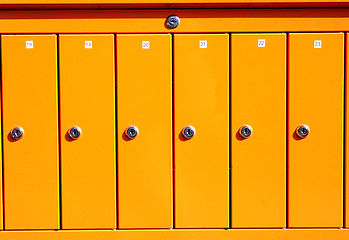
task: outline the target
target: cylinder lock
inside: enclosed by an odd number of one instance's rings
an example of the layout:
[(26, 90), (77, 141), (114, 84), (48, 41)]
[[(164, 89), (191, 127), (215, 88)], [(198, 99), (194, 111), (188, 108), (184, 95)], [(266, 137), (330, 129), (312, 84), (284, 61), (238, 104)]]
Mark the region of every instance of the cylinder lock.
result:
[(180, 20), (178, 16), (172, 15), (170, 16), (166, 19), (166, 23), (167, 27), (172, 29), (178, 27), (180, 23)]
[(252, 135), (253, 131), (252, 127), (248, 125), (243, 125), (245, 126), (240, 127), (239, 132), (240, 136), (246, 139), (247, 138), (248, 138)]
[(23, 128), (19, 127), (16, 127), (12, 129), (11, 132), (11, 137), (15, 140), (21, 140), (19, 139), (23, 138), (24, 134), (24, 132)]
[(68, 131), (70, 138), (72, 138), (74, 140), (79, 139), (82, 133), (82, 132), (80, 128), (76, 126), (73, 127), (68, 130)]
[(137, 127), (135, 126), (128, 126), (130, 127), (126, 128), (125, 133), (128, 138), (132, 140), (133, 139), (135, 138), (139, 135), (139, 131)]
[(192, 126), (187, 126), (182, 129), (182, 134), (186, 139), (190, 139), (194, 137), (196, 133), (196, 131), (194, 127)]
[(297, 127), (296, 132), (297, 136), (301, 138), (304, 138), (308, 136), (310, 132), (310, 128), (306, 125), (301, 125)]

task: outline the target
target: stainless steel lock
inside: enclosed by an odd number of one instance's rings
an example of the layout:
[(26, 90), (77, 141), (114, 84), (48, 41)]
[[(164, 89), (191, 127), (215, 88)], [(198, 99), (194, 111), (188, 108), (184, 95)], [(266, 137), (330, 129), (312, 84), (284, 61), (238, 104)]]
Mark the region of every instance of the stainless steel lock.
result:
[(185, 137), (183, 138), (189, 139), (193, 138), (195, 136), (196, 132), (195, 128), (192, 126), (187, 126), (182, 129), (182, 135)]
[(297, 127), (296, 132), (297, 136), (301, 138), (304, 138), (308, 136), (310, 132), (310, 128), (306, 125), (301, 125)]
[(82, 132), (80, 128), (76, 126), (73, 127), (68, 130), (68, 131), (70, 138), (72, 138), (74, 140), (79, 139), (82, 133)]
[(245, 126), (240, 127), (239, 132), (240, 136), (246, 139), (250, 137), (252, 135), (253, 131), (252, 127), (248, 125), (243, 125)]
[(132, 140), (133, 139), (135, 138), (139, 135), (139, 131), (137, 127), (135, 126), (128, 126), (130, 127), (126, 128), (125, 133), (128, 138)]
[(21, 140), (19, 139), (23, 138), (24, 134), (24, 132), (23, 128), (19, 127), (16, 127), (12, 129), (11, 132), (11, 137), (15, 140)]
[(173, 28), (171, 29), (178, 27), (180, 23), (180, 20), (178, 16), (173, 15), (169, 16), (166, 20), (166, 24), (168, 28)]

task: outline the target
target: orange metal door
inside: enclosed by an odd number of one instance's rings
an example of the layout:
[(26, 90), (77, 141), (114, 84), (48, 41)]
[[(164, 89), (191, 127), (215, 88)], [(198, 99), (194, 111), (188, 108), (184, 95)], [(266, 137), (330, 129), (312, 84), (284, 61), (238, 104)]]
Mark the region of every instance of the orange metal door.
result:
[[(175, 129), (175, 227), (180, 228), (225, 228), (229, 226), (229, 36), (225, 34), (206, 34), (196, 35), (192, 34), (182, 35), (174, 35), (174, 71)], [(182, 133), (183, 128), (187, 131), (186, 137), (191, 138), (194, 129), (196, 133), (194, 137), (187, 140)], [(195, 128), (187, 130), (187, 126)]]
[[(172, 228), (173, 215), (172, 210), (172, 100), (172, 64), (171, 35), (151, 34), (147, 35), (142, 34), (138, 35), (117, 35), (118, 84), (118, 155), (119, 189), (119, 228)], [(134, 138), (127, 134), (127, 129), (133, 126), (137, 128), (140, 134)]]
[[(344, 195), (345, 203), (345, 222), (345, 227), (349, 229), (349, 170), (348, 172), (349, 166), (349, 153), (349, 140), (348, 138), (349, 134), (348, 119), (349, 109), (349, 105), (348, 101), (349, 99), (348, 95), (349, 91), (348, 77), (347, 76), (345, 80), (346, 92), (345, 99), (346, 103), (345, 116), (345, 126), (346, 131), (345, 136), (345, 144), (346, 142), (345, 150), (346, 154), (345, 155), (345, 178), (346, 176), (345, 183), (345, 197)], [(347, 74), (349, 69), (348, 65), (349, 57), (348, 49), (349, 43), (348, 34), (347, 32), (346, 41), (346, 65), (345, 67), (346, 69)]]
[[(307, 34), (290, 34), (289, 39), (289, 130), (288, 134), (289, 142), (289, 227), (343, 227), (343, 103), (344, 46), (344, 35), (340, 33)], [(309, 130), (298, 130), (299, 125), (307, 125), (310, 130), (308, 135), (304, 137)]]
[[(24, 36), (16, 35), (2, 36), (2, 45), (3, 112), (4, 166), (4, 177), (5, 229), (59, 229), (59, 209), (58, 126), (57, 81), (57, 41), (55, 35), (28, 35)], [(11, 130), (15, 127), (24, 129), (24, 134), (21, 139), (18, 130), (14, 131), (16, 139), (12, 137)]]
[[(231, 39), (231, 118), (232, 180), (231, 184), (232, 198), (232, 228), (257, 228), (286, 227), (286, 221), (286, 34), (232, 34)], [(252, 127), (252, 133), (239, 135), (244, 125)]]
[[(112, 229), (116, 227), (116, 197), (115, 130), (115, 89), (114, 56), (114, 36), (110, 34), (103, 35), (59, 35), (60, 62), (61, 131), (61, 150), (62, 158), (61, 162), (62, 182), (62, 229), (72, 229), (107, 228)], [(81, 131), (81, 136), (74, 140), (69, 136), (69, 130), (73, 127), (79, 127)]]

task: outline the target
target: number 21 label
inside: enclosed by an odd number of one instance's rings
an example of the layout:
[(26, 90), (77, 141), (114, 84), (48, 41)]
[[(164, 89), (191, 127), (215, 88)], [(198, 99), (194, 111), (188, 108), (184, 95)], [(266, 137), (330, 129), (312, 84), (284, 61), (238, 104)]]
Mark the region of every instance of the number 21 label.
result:
[(207, 40), (201, 40), (200, 43), (200, 48), (207, 48)]

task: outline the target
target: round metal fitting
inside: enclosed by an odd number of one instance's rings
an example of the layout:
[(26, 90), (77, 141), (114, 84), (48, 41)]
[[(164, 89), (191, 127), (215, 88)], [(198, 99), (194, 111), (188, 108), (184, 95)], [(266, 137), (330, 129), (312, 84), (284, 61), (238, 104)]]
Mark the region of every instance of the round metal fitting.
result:
[(180, 23), (180, 20), (178, 16), (172, 15), (170, 16), (166, 19), (166, 23), (167, 27), (172, 29), (178, 27)]
[(68, 130), (68, 131), (70, 138), (74, 140), (79, 139), (82, 133), (82, 132), (80, 128), (76, 126), (73, 127)]
[(196, 131), (194, 127), (192, 126), (187, 126), (182, 129), (182, 134), (186, 139), (190, 139), (194, 137), (196, 133)]
[(128, 126), (130, 127), (126, 128), (125, 133), (128, 138), (132, 140), (133, 139), (135, 138), (139, 135), (139, 131), (137, 127), (135, 126)]
[(19, 139), (23, 138), (24, 134), (24, 132), (23, 128), (19, 127), (16, 127), (12, 129), (11, 132), (11, 137), (15, 140), (21, 140)]
[(245, 126), (240, 127), (239, 132), (240, 136), (246, 139), (247, 138), (248, 138), (252, 135), (253, 131), (252, 127), (248, 125), (243, 125)]
[(297, 136), (301, 138), (304, 138), (308, 136), (310, 132), (310, 128), (306, 125), (301, 125), (297, 127), (296, 132)]

